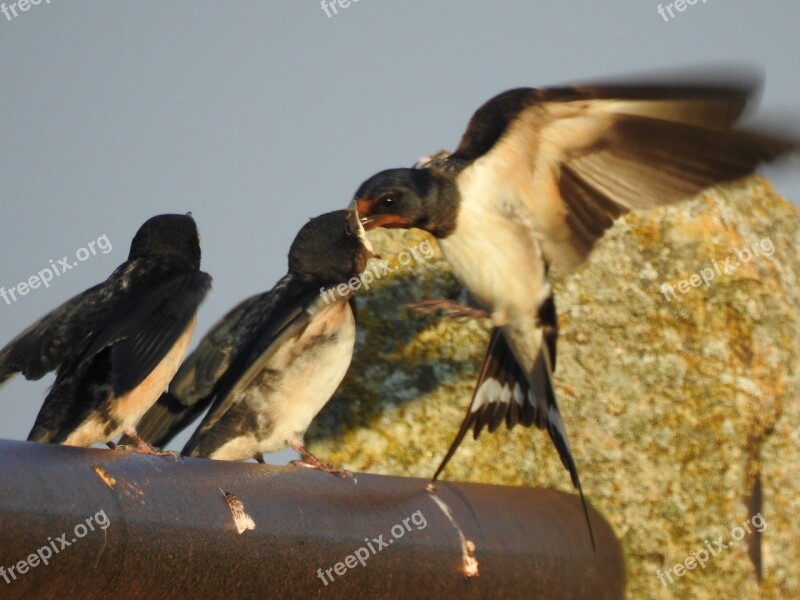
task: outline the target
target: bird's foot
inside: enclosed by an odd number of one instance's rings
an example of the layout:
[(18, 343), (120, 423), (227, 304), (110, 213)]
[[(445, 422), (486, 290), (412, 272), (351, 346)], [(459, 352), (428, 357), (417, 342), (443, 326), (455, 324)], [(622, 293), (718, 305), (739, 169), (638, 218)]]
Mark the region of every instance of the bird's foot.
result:
[(355, 475), (351, 471), (332, 466), (334, 465), (321, 462), (317, 457), (312, 454), (303, 446), (298, 444), (291, 447), (301, 455), (301, 459), (290, 462), (293, 466), (311, 468), (325, 472), (339, 475), (342, 477), (349, 477), (355, 479)]
[(433, 314), (439, 312), (444, 316), (450, 318), (488, 318), (491, 316), (484, 310), (479, 308), (464, 305), (452, 300), (446, 299), (434, 299), (408, 304), (407, 307), (422, 314)]
[(130, 430), (126, 430), (124, 434), (136, 444), (134, 445), (121, 445), (110, 442), (106, 444), (113, 450), (119, 450), (128, 451), (157, 456), (166, 457), (174, 457), (176, 461), (180, 459), (180, 453), (175, 451), (165, 451), (157, 449), (138, 436), (135, 431)]

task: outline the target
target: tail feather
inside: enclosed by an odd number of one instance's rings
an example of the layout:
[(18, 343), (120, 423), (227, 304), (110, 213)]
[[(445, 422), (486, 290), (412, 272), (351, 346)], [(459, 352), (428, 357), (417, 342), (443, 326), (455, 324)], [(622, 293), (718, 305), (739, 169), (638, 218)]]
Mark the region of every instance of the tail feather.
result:
[(549, 354), (556, 344), (548, 342), (547, 335), (555, 336), (555, 331), (543, 334), (545, 338), (530, 378), (536, 385), (536, 389), (532, 388), (500, 328), (494, 328), (475, 390), (466, 415), (453, 442), (433, 476), (433, 481), (438, 478), (470, 429), (476, 439), (485, 427), (492, 433), (504, 419), (509, 430), (518, 423), (527, 427), (534, 425), (547, 431), (558, 453), (562, 463), (569, 473), (573, 484), (579, 493), (593, 549), (596, 547), (587, 505), (580, 481), (576, 464), (569, 445), (564, 424), (559, 411), (552, 382), (552, 361)]

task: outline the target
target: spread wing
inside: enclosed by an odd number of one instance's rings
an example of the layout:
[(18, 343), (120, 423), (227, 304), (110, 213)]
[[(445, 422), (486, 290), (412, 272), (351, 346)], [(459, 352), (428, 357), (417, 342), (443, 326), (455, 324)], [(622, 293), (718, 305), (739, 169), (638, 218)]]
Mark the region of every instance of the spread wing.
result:
[(759, 165), (797, 148), (792, 142), (733, 128), (757, 90), (757, 84), (741, 81), (713, 86), (686, 85), (606, 86), (580, 86), (568, 88), (510, 90), (488, 101), (474, 114), (456, 152), (447, 159), (451, 164), (466, 165), (457, 177), (462, 195), (473, 193), (514, 213), (524, 214), (535, 225), (547, 261), (565, 273), (584, 260), (597, 240), (618, 216), (631, 210), (670, 204), (684, 200), (715, 184), (734, 180), (752, 172)]
[[(156, 345), (159, 331), (144, 324), (144, 318), (153, 313), (158, 306), (165, 306), (182, 322), (185, 316), (177, 314), (197, 306), (210, 285), (210, 276), (199, 272), (187, 275), (164, 288), (150, 287), (151, 265), (145, 258), (124, 263), (104, 282), (93, 287), (72, 298), (27, 328), (0, 351), (0, 384), (18, 371), (28, 379), (38, 379), (70, 362), (70, 368), (74, 368), (107, 346), (126, 337), (130, 337), (129, 341), (117, 351), (117, 361), (132, 359), (131, 364), (120, 365), (118, 385), (127, 386), (133, 377), (157, 357), (144, 354), (161, 351)], [(163, 316), (166, 321), (157, 324), (168, 329), (170, 316)]]
[(82, 347), (97, 324), (109, 310), (109, 302), (118, 286), (113, 282), (105, 282), (87, 290), (72, 298), (31, 325), (5, 346), (0, 352), (0, 384), (19, 371), (27, 379), (36, 380), (59, 367), (69, 355)]

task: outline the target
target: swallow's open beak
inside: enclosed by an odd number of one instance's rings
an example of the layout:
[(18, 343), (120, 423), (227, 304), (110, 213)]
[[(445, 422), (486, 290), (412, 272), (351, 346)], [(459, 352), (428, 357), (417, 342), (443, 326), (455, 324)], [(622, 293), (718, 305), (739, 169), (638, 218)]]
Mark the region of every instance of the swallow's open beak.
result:
[(355, 198), (350, 205), (350, 209), (355, 210), (360, 214), (364, 214), (369, 215), (360, 217), (360, 223), (367, 231), (381, 227), (392, 228), (409, 228), (412, 226), (409, 220), (405, 217), (388, 213), (370, 214), (379, 201), (378, 198)]
[(363, 226), (361, 217), (359, 218), (357, 206), (355, 200), (348, 206), (348, 212), (347, 227), (349, 232), (357, 236), (358, 238), (370, 254), (370, 255), (374, 255), (374, 250), (366, 235), (366, 232)]

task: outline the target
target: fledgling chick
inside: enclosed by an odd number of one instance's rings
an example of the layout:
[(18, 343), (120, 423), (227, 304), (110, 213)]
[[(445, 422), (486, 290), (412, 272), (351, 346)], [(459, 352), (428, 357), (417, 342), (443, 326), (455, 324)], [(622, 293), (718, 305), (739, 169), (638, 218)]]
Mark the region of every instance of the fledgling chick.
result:
[[(135, 429), (140, 418), (164, 392), (185, 356), (195, 325), (197, 308), (211, 286), (211, 277), (200, 270), (200, 251), (198, 233), (194, 220), (188, 215), (160, 215), (146, 221), (133, 238), (128, 259), (105, 281), (72, 298), (25, 330), (0, 351), (0, 383), (19, 371), (28, 379), (38, 379), (54, 369), (57, 374), (27, 440), (89, 447), (95, 443), (109, 442), (124, 432), (138, 442)], [(139, 451), (151, 451), (146, 445), (137, 445)]]

